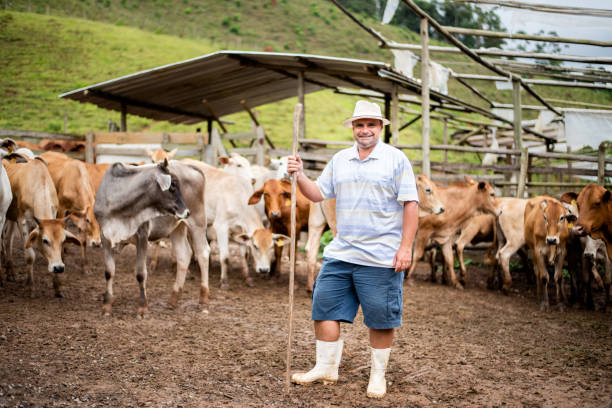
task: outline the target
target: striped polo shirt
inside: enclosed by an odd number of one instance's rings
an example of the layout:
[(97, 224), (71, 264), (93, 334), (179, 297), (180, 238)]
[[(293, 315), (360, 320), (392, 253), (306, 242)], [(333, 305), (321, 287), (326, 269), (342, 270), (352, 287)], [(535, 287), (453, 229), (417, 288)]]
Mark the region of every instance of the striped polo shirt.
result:
[(418, 201), (417, 189), (411, 164), (403, 152), (379, 140), (367, 158), (360, 160), (356, 144), (335, 154), (316, 181), (317, 186), (325, 199), (336, 197), (337, 235), (324, 250), (324, 256), (365, 266), (392, 267), (393, 259), (401, 243), (403, 212), (403, 204), (407, 201)]

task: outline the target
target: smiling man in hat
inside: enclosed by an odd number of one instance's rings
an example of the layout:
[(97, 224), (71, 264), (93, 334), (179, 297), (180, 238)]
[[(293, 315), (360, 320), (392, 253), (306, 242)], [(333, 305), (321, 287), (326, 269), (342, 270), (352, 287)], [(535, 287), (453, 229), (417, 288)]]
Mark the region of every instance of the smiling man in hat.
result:
[(337, 235), (325, 249), (324, 260), (313, 290), (312, 311), (316, 341), (316, 366), (308, 372), (292, 374), (292, 382), (307, 385), (317, 382), (332, 384), (337, 382), (343, 342), (340, 338), (340, 322), (352, 323), (360, 305), (368, 328), (371, 350), (371, 368), (367, 396), (373, 398), (382, 398), (386, 392), (385, 372), (387, 367), (395, 328), (401, 326), (402, 316), (403, 271), (412, 263), (412, 246), (418, 223), (418, 198), (414, 175), (409, 161), (402, 152), (380, 140), (380, 132), (390, 122), (382, 117), (380, 108), (377, 104), (362, 100), (356, 103), (353, 116), (345, 121), (344, 126), (352, 127), (355, 146), (336, 153), (315, 183), (304, 174), (300, 157), (289, 157), (288, 172), (297, 174), (297, 182), (303, 194), (314, 202), (336, 197)]

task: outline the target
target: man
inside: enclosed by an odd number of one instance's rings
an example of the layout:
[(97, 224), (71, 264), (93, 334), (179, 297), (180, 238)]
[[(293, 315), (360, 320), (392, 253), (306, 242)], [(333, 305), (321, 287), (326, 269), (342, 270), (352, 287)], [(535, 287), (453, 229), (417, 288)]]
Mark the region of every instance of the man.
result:
[(413, 172), (409, 161), (401, 151), (382, 142), (379, 137), (383, 127), (390, 122), (381, 115), (380, 106), (363, 100), (356, 103), (353, 116), (344, 122), (345, 126), (353, 128), (354, 146), (336, 153), (315, 183), (305, 176), (300, 157), (289, 157), (288, 172), (297, 174), (297, 182), (303, 194), (314, 202), (336, 197), (337, 235), (325, 249), (325, 258), (313, 290), (312, 312), (316, 341), (316, 366), (307, 373), (297, 373), (292, 376), (292, 382), (304, 385), (320, 382), (336, 384), (343, 342), (340, 338), (340, 322), (352, 323), (360, 305), (368, 328), (371, 348), (371, 368), (367, 396), (373, 398), (382, 398), (386, 392), (385, 371), (388, 363), (395, 327), (401, 326), (402, 316), (403, 271), (409, 268), (412, 261), (412, 246), (418, 224), (418, 196)]

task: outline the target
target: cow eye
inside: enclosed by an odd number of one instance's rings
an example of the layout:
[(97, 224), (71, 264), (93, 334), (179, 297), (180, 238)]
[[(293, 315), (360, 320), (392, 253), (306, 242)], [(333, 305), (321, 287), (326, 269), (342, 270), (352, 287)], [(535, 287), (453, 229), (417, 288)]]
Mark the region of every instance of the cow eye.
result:
[(544, 219), (547, 223), (548, 219), (547, 221), (547, 217), (548, 216), (544, 215)]
[(242, 165), (240, 164), (238, 164), (237, 167), (242, 167)]
[(88, 218), (86, 218), (86, 222), (89, 224), (91, 224), (91, 220)]
[(427, 194), (431, 194), (432, 190), (430, 188), (426, 188), (425, 191)]
[(257, 250), (259, 249), (257, 244), (255, 243), (253, 243), (253, 247)]
[(50, 245), (50, 241), (46, 238), (43, 238), (42, 242), (44, 242), (42, 243), (48, 246)]

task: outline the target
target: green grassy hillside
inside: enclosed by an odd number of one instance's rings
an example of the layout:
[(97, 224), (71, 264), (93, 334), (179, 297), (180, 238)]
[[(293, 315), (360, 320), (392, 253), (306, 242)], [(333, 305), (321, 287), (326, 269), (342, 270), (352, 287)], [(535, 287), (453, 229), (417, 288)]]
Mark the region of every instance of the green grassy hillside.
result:
[[(324, 0), (300, 1), (278, 0), (275, 7), (272, 1), (240, 0), (231, 1), (155, 0), (144, 2), (132, 0), (65, 0), (45, 1), (30, 0), (5, 2), (5, 11), (0, 13), (0, 59), (3, 73), (0, 77), (0, 128), (46, 131), (63, 131), (65, 116), (69, 132), (78, 133), (106, 129), (108, 120), (119, 121), (119, 113), (57, 98), (59, 94), (77, 88), (164, 64), (171, 63), (223, 49), (270, 50), (281, 52), (299, 52), (393, 62), (391, 51), (378, 49), (376, 41), (352, 22), (330, 3)], [(339, 123), (351, 113), (355, 99), (326, 91), (306, 96), (307, 122), (307, 136), (338, 140), (351, 138)], [(273, 141), (282, 146), (288, 146), (291, 134), (292, 115), (295, 98), (259, 108), (262, 121)], [(546, 97), (612, 104), (612, 92), (579, 89), (537, 87), (538, 92)], [(155, 123), (148, 119), (130, 116), (127, 123), (130, 130), (159, 130), (193, 131), (196, 126), (178, 126), (166, 123)], [(418, 42), (418, 34), (391, 26), (381, 26), (375, 21), (362, 17), (365, 22), (395, 41)], [(487, 73), (486, 69), (470, 64), (464, 56), (433, 55), (435, 59), (447, 61), (456, 72)], [(492, 83), (474, 82), (484, 94), (500, 102), (511, 102), (511, 93), (496, 91)], [(245, 131), (251, 126), (247, 114), (236, 114), (225, 118), (235, 122), (229, 131)], [(470, 92), (457, 83), (450, 83), (450, 93), (473, 103), (483, 106)], [(416, 124), (401, 133), (401, 143), (420, 143), (420, 127)], [(433, 122), (433, 144), (441, 141), (441, 126)], [(532, 98), (524, 96), (523, 103), (537, 104)]]

